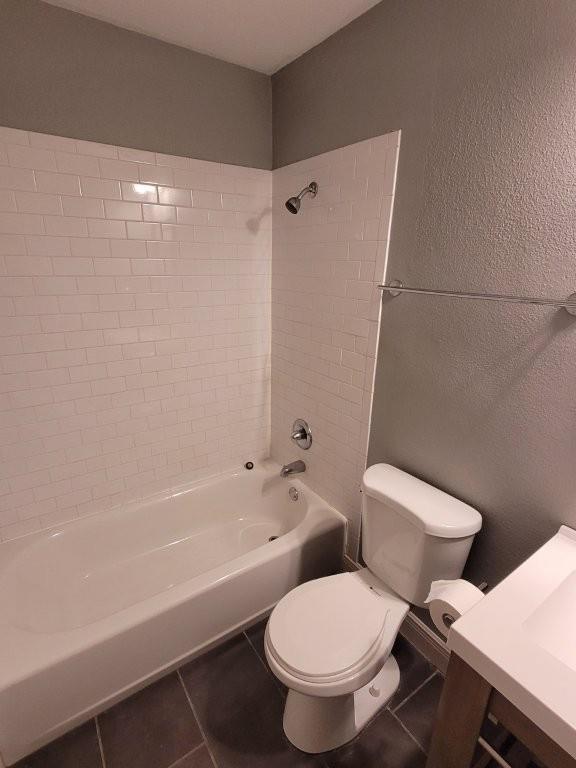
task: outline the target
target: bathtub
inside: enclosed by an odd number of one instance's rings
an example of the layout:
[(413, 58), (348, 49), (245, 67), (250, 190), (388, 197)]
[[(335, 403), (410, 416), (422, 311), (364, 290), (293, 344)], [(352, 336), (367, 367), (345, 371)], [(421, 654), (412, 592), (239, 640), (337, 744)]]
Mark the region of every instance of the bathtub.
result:
[(284, 594), (301, 582), (341, 570), (346, 520), (296, 478), (280, 478), (278, 465), (265, 462), (251, 470), (244, 469), (200, 483), (179, 488), (166, 495), (102, 513), (0, 545), (0, 755), (7, 766), (221, 640), (264, 616)]

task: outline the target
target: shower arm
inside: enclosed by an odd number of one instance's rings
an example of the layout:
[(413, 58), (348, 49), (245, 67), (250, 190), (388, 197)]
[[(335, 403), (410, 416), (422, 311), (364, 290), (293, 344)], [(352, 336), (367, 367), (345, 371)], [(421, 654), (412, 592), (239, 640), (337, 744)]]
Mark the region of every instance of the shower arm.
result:
[(318, 184), (313, 181), (309, 185), (302, 189), (300, 193), (296, 196), (300, 199), (307, 194), (310, 194), (311, 197), (315, 197), (318, 191)]

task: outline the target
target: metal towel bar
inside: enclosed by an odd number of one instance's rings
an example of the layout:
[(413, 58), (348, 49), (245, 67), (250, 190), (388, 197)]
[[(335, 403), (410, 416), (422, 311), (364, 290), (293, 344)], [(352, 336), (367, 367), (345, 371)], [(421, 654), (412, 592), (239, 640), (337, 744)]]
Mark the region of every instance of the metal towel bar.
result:
[(402, 282), (397, 280), (387, 284), (382, 284), (378, 286), (383, 292), (393, 296), (397, 296), (403, 293), (410, 294), (418, 294), (465, 299), (472, 299), (497, 302), (548, 306), (565, 309), (570, 314), (576, 316), (576, 293), (573, 293), (565, 299), (553, 299), (533, 297), (477, 293), (410, 287), (404, 286)]

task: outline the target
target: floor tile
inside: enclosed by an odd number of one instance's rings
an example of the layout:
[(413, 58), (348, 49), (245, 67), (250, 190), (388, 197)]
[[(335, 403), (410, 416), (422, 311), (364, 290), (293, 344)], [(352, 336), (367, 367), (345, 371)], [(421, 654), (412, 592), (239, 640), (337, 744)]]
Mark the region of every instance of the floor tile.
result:
[(268, 618), (248, 630), (245, 633), (252, 647), (259, 657), (267, 670), (272, 677), (274, 683), (284, 699), (287, 696), (288, 690), (284, 684), (275, 676), (269, 667), (264, 648), (264, 638), (266, 626)]
[(99, 717), (100, 730), (107, 768), (166, 768), (202, 743), (202, 737), (184, 690), (176, 673), (172, 673), (110, 709)]
[(18, 762), (13, 768), (102, 768), (102, 764), (96, 730), (95, 721), (92, 720), (58, 739), (32, 755)]
[(398, 689), (387, 706), (392, 710), (405, 700), (405, 698), (434, 673), (434, 668), (407, 640), (399, 636), (396, 641), (392, 652), (398, 663), (400, 668), (400, 684)]
[[(429, 742), (442, 683), (438, 674), (423, 684), (432, 668), (404, 639), (399, 638), (394, 650), (401, 669), (401, 685), (391, 704), (397, 707), (394, 714), (385, 709), (351, 744), (320, 756), (305, 755), (290, 745), (283, 732), (282, 723), (285, 690), (266, 665), (263, 641), (266, 621), (264, 621), (182, 668), (182, 677), (215, 761), (208, 750), (180, 679), (174, 672), (102, 714), (99, 723), (107, 768), (217, 768), (242, 768), (423, 768), (425, 761), (424, 750)], [(17, 768), (102, 768), (95, 721), (91, 721), (17, 764)]]
[(384, 710), (372, 723), (365, 728), (355, 740), (337, 750), (324, 754), (324, 761), (328, 768), (424, 768), (426, 758), (422, 751), (389, 711)]
[(206, 747), (207, 746), (202, 746), (185, 757), (173, 764), (170, 768), (214, 768), (214, 764)]
[(282, 726), (283, 702), (270, 676), (244, 636), (239, 635), (182, 668), (181, 673), (207, 741), (219, 768), (318, 768), (321, 764), (318, 759), (300, 752), (291, 746), (284, 735)]
[(427, 751), (434, 727), (435, 716), (444, 682), (442, 676), (438, 673), (419, 689), (403, 704), (395, 711), (396, 715), (422, 746)]
[(264, 646), (264, 639), (265, 631), (268, 619), (266, 619), (248, 629), (245, 633), (254, 648), (262, 660), (266, 661)]

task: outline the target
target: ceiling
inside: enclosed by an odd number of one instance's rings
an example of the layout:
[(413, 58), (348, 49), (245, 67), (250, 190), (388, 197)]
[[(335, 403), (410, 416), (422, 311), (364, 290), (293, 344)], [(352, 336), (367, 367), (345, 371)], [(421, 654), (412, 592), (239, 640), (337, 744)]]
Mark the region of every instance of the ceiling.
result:
[(51, 3), (138, 32), (268, 74), (273, 73), (378, 3), (380, 0), (46, 0)]

